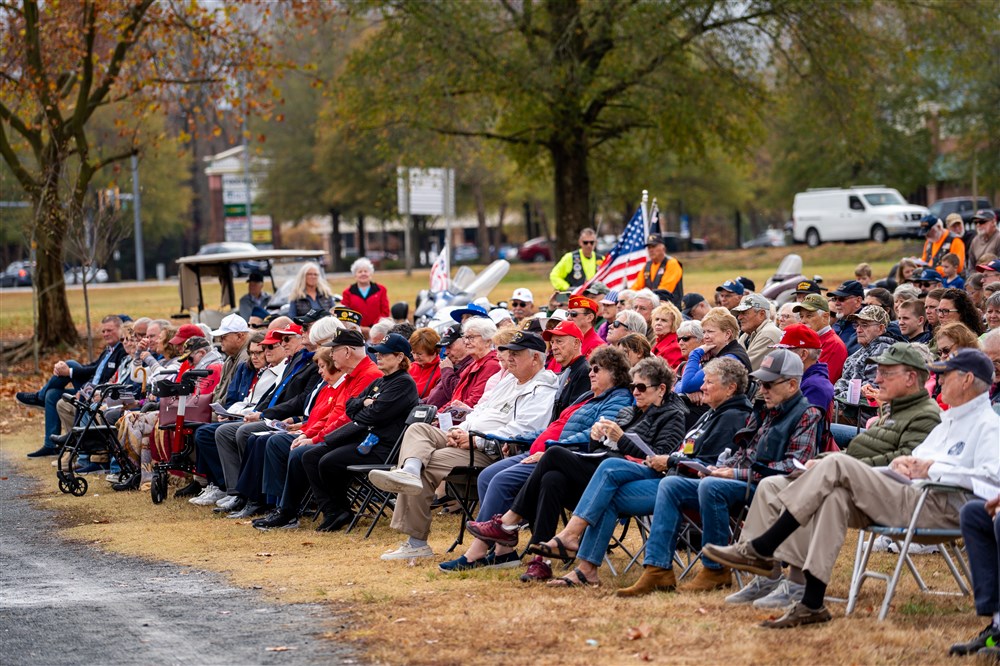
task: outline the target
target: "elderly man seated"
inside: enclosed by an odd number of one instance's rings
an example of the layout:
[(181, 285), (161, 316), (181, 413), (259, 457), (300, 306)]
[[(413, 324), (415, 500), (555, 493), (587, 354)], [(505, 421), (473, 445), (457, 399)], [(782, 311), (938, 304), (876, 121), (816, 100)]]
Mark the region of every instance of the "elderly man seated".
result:
[[(798, 355), (786, 348), (770, 352), (762, 361), (760, 369), (751, 374), (759, 380), (765, 404), (763, 411), (750, 417), (744, 429), (735, 434), (734, 443), (738, 448), (730, 456), (720, 458), (719, 466), (711, 466), (698, 478), (668, 475), (659, 483), (650, 533), (646, 546), (643, 574), (632, 586), (618, 591), (618, 596), (639, 596), (658, 590), (673, 590), (676, 586), (676, 578), (672, 567), (677, 538), (680, 531), (682, 510), (691, 509), (701, 512), (704, 544), (726, 544), (730, 537), (730, 511), (750, 502), (757, 484), (766, 476), (791, 473), (795, 468), (794, 459), (803, 464), (816, 455), (822, 437), (824, 417), (822, 411), (809, 403), (799, 389), (804, 367)], [(731, 570), (702, 557), (703, 565), (696, 578), (680, 589), (691, 592), (712, 590), (731, 585)]]
[(539, 432), (548, 424), (558, 384), (555, 374), (545, 369), (545, 341), (533, 333), (519, 331), (508, 345), (502, 347), (508, 354), (509, 373), (466, 417), (464, 421), (446, 432), (429, 424), (415, 423), (405, 432), (399, 455), (401, 466), (390, 471), (374, 470), (368, 475), (372, 483), (385, 491), (398, 493), (391, 523), (393, 528), (408, 535), (409, 539), (398, 548), (381, 555), (382, 560), (391, 560), (433, 556), (433, 551), (427, 543), (431, 524), (430, 505), (434, 497), (434, 491), (455, 467), (468, 465), (470, 460), (469, 447), (476, 447), (472, 454), (476, 465), (485, 467), (498, 459), (484, 450), (483, 443), (472, 440), (469, 433), (475, 431), (510, 437)]
[[(878, 388), (875, 378), (875, 366), (869, 363), (869, 359), (882, 354), (896, 341), (885, 333), (889, 320), (888, 314), (881, 306), (867, 305), (858, 312), (847, 317), (856, 330), (856, 337), (860, 348), (848, 357), (843, 367), (842, 375), (834, 385), (834, 399), (842, 403), (848, 403), (850, 384), (852, 380), (860, 379), (862, 384), (858, 404), (867, 409), (870, 400), (874, 398)], [(870, 412), (861, 411), (863, 415), (872, 416)]]
[[(781, 513), (769, 526), (760, 524), (761, 513), (751, 513), (740, 542), (731, 546), (706, 545), (702, 554), (718, 564), (769, 576), (778, 562), (784, 561), (803, 570), (805, 585), (802, 600), (789, 608), (782, 617), (762, 623), (766, 628), (785, 628), (830, 621), (832, 616), (824, 605), (825, 592), (848, 528), (866, 528), (872, 524), (897, 525), (908, 522), (922, 493), (919, 485), (904, 483), (849, 455), (837, 454), (822, 459), (777, 495)], [(988, 389), (994, 377), (992, 362), (979, 350), (962, 349), (946, 360), (928, 366), (937, 376), (944, 400), (952, 407), (941, 415), (942, 421), (910, 455), (896, 457), (888, 467), (911, 480), (925, 479), (971, 488), (974, 477), (995, 485), (1000, 481), (1000, 418), (989, 408)], [(942, 493), (928, 496), (916, 527), (954, 529), (959, 526), (959, 510), (968, 498)], [(809, 538), (795, 534), (802, 528)]]
[[(870, 466), (887, 466), (896, 458), (909, 455), (941, 421), (941, 410), (924, 387), (928, 377), (928, 370), (922, 355), (908, 343), (896, 343), (882, 355), (870, 360), (877, 365), (879, 414), (877, 421), (869, 428), (856, 433), (846, 446), (846, 454)], [(757, 576), (741, 590), (726, 598), (727, 603), (752, 604), (758, 608), (783, 608), (801, 600), (805, 588), (802, 570), (792, 565), (787, 579), (779, 566), (768, 576)], [(777, 496), (791, 483), (791, 476), (765, 478), (758, 486), (742, 536), (745, 540), (754, 538), (780, 514), (783, 508)], [(800, 529), (794, 537), (807, 540), (795, 547), (801, 551), (807, 547), (808, 533)], [(818, 460), (805, 463), (807, 468), (815, 465)]]

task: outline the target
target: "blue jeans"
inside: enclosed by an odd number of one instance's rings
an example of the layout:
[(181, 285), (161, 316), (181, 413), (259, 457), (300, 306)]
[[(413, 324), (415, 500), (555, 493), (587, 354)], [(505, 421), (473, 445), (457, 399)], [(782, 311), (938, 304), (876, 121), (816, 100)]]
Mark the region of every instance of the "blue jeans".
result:
[(837, 445), (843, 450), (845, 450), (850, 441), (860, 432), (865, 432), (864, 428), (860, 430), (855, 426), (833, 423), (830, 426), (830, 432)]
[[(700, 512), (703, 533), (702, 544), (727, 545), (730, 538), (730, 509), (749, 503), (746, 481), (708, 477), (702, 479), (671, 476), (663, 479), (659, 484), (653, 514), (653, 522), (646, 548), (644, 564), (671, 569), (683, 510), (694, 510)], [(720, 569), (720, 565), (702, 556), (703, 566), (710, 569)]]
[(511, 506), (519, 491), (535, 468), (535, 464), (520, 464), (520, 461), (528, 457), (528, 454), (520, 454), (499, 461), (490, 465), (480, 472), (477, 483), (479, 498), (478, 520), (489, 520), (492, 516), (505, 513)]
[[(67, 387), (72, 384), (78, 391), (86, 382), (75, 382), (69, 377), (52, 375), (46, 383), (38, 392), (39, 398), (44, 401), (45, 424), (43, 446), (48, 447), (56, 446), (50, 440), (51, 435), (59, 434), (60, 428), (60, 421), (57, 409), (57, 404), (63, 395), (70, 392)], [(75, 372), (83, 367), (75, 361), (70, 360), (65, 363)]]
[(197, 428), (194, 433), (194, 438), (197, 454), (196, 471), (205, 477), (210, 483), (214, 483), (223, 490), (227, 490), (218, 448), (215, 441), (215, 433), (224, 423), (211, 423)]
[(611, 458), (601, 463), (588, 485), (576, 507), (574, 514), (588, 523), (578, 550), (578, 558), (597, 566), (601, 564), (620, 516), (643, 516), (653, 512), (657, 489), (662, 476), (650, 468), (621, 458)]
[(976, 611), (978, 616), (991, 616), (1000, 610), (1000, 542), (1000, 521), (993, 520), (985, 509), (984, 500), (974, 499), (965, 504), (960, 512), (960, 522), (962, 535), (966, 545), (972, 577), (973, 589)]
[(297, 435), (289, 433), (276, 433), (268, 437), (265, 446), (265, 459), (263, 475), (263, 492), (267, 495), (281, 498), (283, 494), (288, 466), (289, 455), (291, 450), (291, 444)]

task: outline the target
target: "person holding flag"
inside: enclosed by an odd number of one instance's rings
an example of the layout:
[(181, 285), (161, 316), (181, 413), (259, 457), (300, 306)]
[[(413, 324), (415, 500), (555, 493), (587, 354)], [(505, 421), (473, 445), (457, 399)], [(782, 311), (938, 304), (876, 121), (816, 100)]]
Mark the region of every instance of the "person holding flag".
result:
[(657, 233), (650, 233), (646, 239), (646, 247), (649, 258), (631, 285), (631, 289), (637, 291), (644, 288), (649, 288), (662, 297), (668, 297), (676, 306), (680, 306), (683, 295), (683, 266), (677, 259), (667, 254), (664, 241), (661, 235)]

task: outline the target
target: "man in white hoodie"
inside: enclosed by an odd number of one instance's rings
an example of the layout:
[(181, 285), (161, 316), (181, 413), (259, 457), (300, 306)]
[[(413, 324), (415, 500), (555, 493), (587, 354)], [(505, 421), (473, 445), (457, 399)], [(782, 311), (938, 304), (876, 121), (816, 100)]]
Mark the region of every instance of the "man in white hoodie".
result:
[[(721, 564), (767, 576), (778, 562), (784, 561), (803, 570), (806, 581), (803, 599), (778, 619), (765, 621), (762, 626), (769, 628), (784, 628), (829, 621), (832, 617), (822, 602), (848, 528), (865, 528), (873, 524), (896, 525), (908, 522), (922, 493), (920, 486), (903, 482), (852, 457), (841, 454), (823, 458), (777, 496), (785, 508), (771, 526), (757, 537), (726, 547), (706, 545), (702, 555)], [(943, 401), (952, 407), (941, 415), (941, 422), (910, 455), (893, 459), (889, 469), (911, 480), (925, 479), (971, 489), (973, 477), (1000, 486), (1000, 417), (990, 409), (988, 392), (994, 377), (993, 363), (980, 350), (962, 349), (946, 360), (928, 365), (937, 374)], [(916, 525), (921, 528), (958, 529), (959, 512), (968, 498), (956, 493), (929, 494)], [(800, 527), (810, 531), (809, 539), (789, 539)]]
[(509, 376), (500, 381), (491, 393), (478, 402), (462, 423), (445, 432), (430, 424), (413, 424), (405, 433), (399, 455), (400, 467), (390, 471), (375, 470), (368, 475), (372, 483), (383, 490), (398, 494), (390, 526), (410, 537), (399, 548), (381, 555), (384, 560), (404, 559), (433, 556), (433, 551), (427, 543), (431, 524), (430, 505), (434, 497), (434, 491), (455, 467), (468, 465), (470, 460), (470, 445), (474, 447), (473, 457), (476, 465), (484, 467), (496, 461), (496, 457), (484, 450), (481, 442), (473, 441), (468, 433), (475, 431), (510, 437), (539, 432), (548, 425), (558, 384), (556, 376), (545, 368), (545, 344), (540, 336), (520, 330), (503, 349), (509, 352)]

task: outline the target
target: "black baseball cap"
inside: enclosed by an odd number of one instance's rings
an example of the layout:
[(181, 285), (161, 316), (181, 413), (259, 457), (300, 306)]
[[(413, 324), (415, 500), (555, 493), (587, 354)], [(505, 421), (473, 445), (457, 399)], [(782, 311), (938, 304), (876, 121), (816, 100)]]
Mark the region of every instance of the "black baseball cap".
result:
[(338, 329), (336, 335), (327, 343), (323, 346), (330, 347), (346, 346), (353, 347), (365, 347), (365, 340), (361, 333), (357, 331), (346, 329)]
[(500, 346), (499, 349), (506, 351), (508, 350), (515, 351), (527, 349), (545, 353), (546, 347), (544, 340), (539, 336), (533, 333), (522, 331), (518, 331), (508, 344)]
[(705, 301), (705, 298), (699, 293), (695, 293), (691, 292), (686, 294), (682, 297), (682, 314), (688, 315), (691, 309), (700, 303)]
[(947, 359), (934, 362), (928, 364), (928, 369), (936, 374), (956, 370), (970, 373), (988, 384), (992, 384), (994, 380), (994, 366), (990, 358), (980, 350), (968, 348), (961, 348), (956, 351)]
[(447, 329), (436, 346), (439, 348), (445, 348), (462, 338), (462, 332), (461, 325), (456, 324)]
[(383, 354), (394, 353), (403, 353), (408, 359), (412, 360), (412, 351), (411, 346), (407, 340), (401, 335), (397, 333), (389, 333), (380, 344), (371, 346), (371, 348), (374, 352)]
[(310, 309), (305, 315), (294, 317), (293, 321), (302, 326), (313, 323), (323, 318), (331, 316), (331, 314), (328, 310), (322, 309)]
[(830, 291), (830, 296), (845, 297), (849, 297), (851, 296), (864, 297), (864, 288), (861, 283), (855, 280), (848, 280), (840, 285), (836, 290)]
[(796, 284), (796, 287), (793, 293), (796, 294), (812, 294), (810, 293), (820, 294), (827, 289), (814, 280), (803, 280)]

